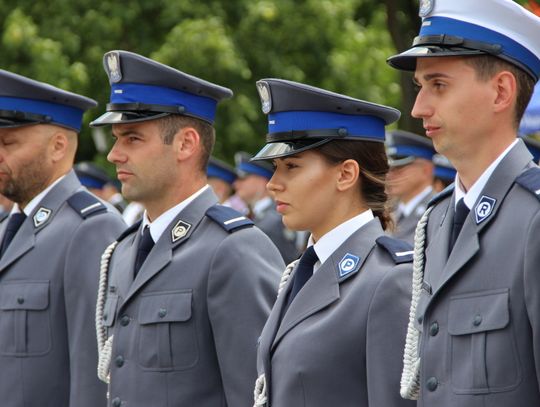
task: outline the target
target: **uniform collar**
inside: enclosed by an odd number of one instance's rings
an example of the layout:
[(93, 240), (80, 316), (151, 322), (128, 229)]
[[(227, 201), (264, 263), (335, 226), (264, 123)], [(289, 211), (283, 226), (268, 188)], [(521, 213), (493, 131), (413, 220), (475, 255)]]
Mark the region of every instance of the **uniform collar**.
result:
[(407, 203), (400, 203), (398, 207), (399, 212), (404, 216), (407, 217), (412, 213), (419, 203), (425, 199), (428, 195), (432, 193), (433, 189), (432, 186), (428, 186), (414, 197)]
[(373, 212), (369, 209), (360, 214), (344, 222), (324, 235), (315, 243), (314, 243), (311, 235), (309, 239), (308, 246), (313, 245), (319, 261), (315, 263), (314, 272), (355, 232), (374, 218)]
[(185, 208), (194, 200), (206, 190), (210, 187), (206, 185), (186, 199), (175, 206), (171, 208), (162, 214), (152, 222), (149, 221), (146, 211), (144, 212), (141, 233), (143, 232), (146, 226), (150, 226), (150, 233), (154, 242), (157, 242), (163, 233), (180, 212)]
[(455, 203), (456, 207), (460, 199), (464, 197), (464, 202), (469, 209), (473, 207), (479, 196), (497, 167), (510, 151), (517, 144), (518, 140), (517, 139), (513, 141), (483, 173), (467, 192), (463, 190), (461, 182), (459, 179), (459, 173), (456, 173), (455, 186)]

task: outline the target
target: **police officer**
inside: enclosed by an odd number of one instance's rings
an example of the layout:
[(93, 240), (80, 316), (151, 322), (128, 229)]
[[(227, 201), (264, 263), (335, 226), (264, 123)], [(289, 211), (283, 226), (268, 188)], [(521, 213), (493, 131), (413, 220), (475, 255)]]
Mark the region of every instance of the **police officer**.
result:
[(250, 210), (250, 216), (258, 227), (269, 237), (279, 250), (286, 264), (287, 264), (298, 258), (300, 251), (298, 247), (300, 237), (294, 232), (290, 230), (283, 224), (281, 215), (277, 212), (275, 203), (267, 190), (266, 185), (273, 173), (273, 168), (270, 162), (262, 161), (256, 161), (250, 162), (253, 156), (245, 152), (238, 152), (235, 156), (236, 166), (238, 177), (234, 184), (236, 190), (239, 197), (246, 202)]
[(276, 169), (268, 185), (286, 225), (293, 230), (310, 230), (309, 246), (300, 259), (283, 273), (282, 289), (262, 333), (258, 355), (259, 378), (257, 382), (255, 406), (286, 407), (306, 406), (315, 407), (341, 406), (388, 407), (414, 405), (399, 397), (399, 380), (402, 363), (399, 359), (406, 329), (410, 287), (412, 254), (410, 245), (384, 235), (384, 228), (392, 221), (386, 209), (385, 177), (388, 167), (384, 146), (385, 125), (399, 119), (400, 111), (302, 84), (278, 79), (265, 79), (257, 82), (264, 113), (268, 114), (267, 145), (256, 155), (255, 160), (273, 160)]
[(540, 354), (538, 333), (540, 329), (540, 251), (537, 244), (540, 231), (540, 173), (524, 143), (516, 138), (519, 122), (540, 73), (540, 19), (511, 0), (438, 0), (420, 2), (421, 30), (411, 49), (388, 59), (391, 66), (414, 71), (414, 80), (420, 88), (411, 115), (422, 120), (427, 136), (432, 139), (436, 150), (447, 157), (458, 171), (455, 185), (433, 199), (416, 232), (415, 269), (411, 316), (404, 360), (403, 396), (419, 398), (419, 406), (460, 407), (485, 406), (496, 407), (540, 405)]
[(232, 209), (218, 204), (218, 199), (206, 182), (206, 167), (214, 142), (213, 122), (218, 101), (231, 96), (231, 91), (136, 54), (124, 51), (112, 51), (104, 54), (104, 64), (112, 89), (106, 113), (93, 122), (92, 126), (111, 125), (115, 142), (107, 158), (115, 164), (125, 198), (143, 203), (146, 209), (142, 221), (127, 230), (104, 254), (97, 310), (100, 356), (99, 375), (105, 380), (110, 380), (110, 407), (181, 406), (247, 406), (252, 396), (252, 384), (256, 376), (256, 342), (276, 295), (279, 273), (284, 265), (275, 246), (251, 221)]
[(444, 156), (440, 154), (434, 154), (432, 159), (434, 167), (433, 178), (433, 190), (437, 193), (441, 192), (447, 187), (454, 182), (456, 174), (456, 170), (448, 159)]
[(0, 364), (2, 372), (0, 383), (0, 404), (4, 407), (93, 407), (105, 404), (106, 388), (96, 377), (97, 346), (94, 339), (95, 325), (93, 321), (100, 255), (109, 242), (115, 239), (125, 227), (119, 215), (82, 187), (72, 168), (84, 111), (97, 105), (95, 101), (6, 71), (0, 71), (0, 192), (15, 203), (8, 217), (0, 225)]
[(414, 239), (414, 232), (418, 221), (426, 209), (427, 204), (433, 195), (433, 177), (434, 167), (432, 159), (435, 152), (431, 141), (427, 138), (408, 132), (400, 130), (395, 130), (388, 133), (386, 144), (390, 168), (387, 178), (387, 189), (390, 196), (394, 201), (395, 211), (394, 209), (395, 229), (392, 233), (394, 237), (404, 240), (412, 244)]
[(84, 186), (91, 192), (100, 198), (108, 202), (116, 208), (121, 213), (125, 210), (127, 203), (122, 196), (112, 180), (105, 171), (96, 165), (90, 162), (81, 162), (74, 165), (74, 170), (83, 186)]

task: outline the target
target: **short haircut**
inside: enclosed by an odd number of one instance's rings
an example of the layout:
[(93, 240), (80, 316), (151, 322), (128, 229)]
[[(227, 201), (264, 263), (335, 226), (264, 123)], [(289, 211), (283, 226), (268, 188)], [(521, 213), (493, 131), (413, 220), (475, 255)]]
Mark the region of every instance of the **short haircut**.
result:
[(213, 126), (206, 122), (193, 117), (175, 114), (172, 114), (159, 119), (159, 124), (161, 132), (161, 136), (164, 144), (172, 144), (175, 135), (183, 128), (192, 127), (198, 132), (201, 142), (201, 146), (200, 169), (206, 173), (206, 170), (209, 158), (212, 152), (215, 141), (215, 130)]
[(488, 80), (501, 71), (508, 71), (513, 74), (516, 79), (517, 85), (517, 89), (516, 106), (514, 114), (514, 127), (517, 129), (533, 94), (535, 84), (535, 80), (523, 70), (515, 65), (500, 58), (489, 55), (474, 56), (466, 57), (465, 60), (475, 71), (479, 79), (484, 81)]

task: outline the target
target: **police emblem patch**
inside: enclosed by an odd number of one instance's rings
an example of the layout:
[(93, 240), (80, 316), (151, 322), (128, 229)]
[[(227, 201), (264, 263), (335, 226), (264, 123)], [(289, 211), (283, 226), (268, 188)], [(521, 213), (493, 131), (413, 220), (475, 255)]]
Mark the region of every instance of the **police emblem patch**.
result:
[(339, 271), (339, 277), (343, 277), (353, 272), (357, 271), (360, 261), (359, 257), (349, 253), (347, 253), (342, 259), (339, 263), (338, 267)]
[(46, 223), (50, 216), (52, 212), (51, 210), (44, 207), (40, 207), (33, 217), (33, 221), (35, 228), (36, 228)]
[(106, 69), (111, 82), (116, 83), (122, 79), (122, 75), (120, 65), (120, 58), (118, 52), (109, 52), (106, 57)]
[(496, 199), (483, 195), (474, 210), (475, 212), (475, 216), (476, 224), (479, 224), (489, 217), (493, 211), (496, 203)]
[(435, 0), (420, 0), (419, 16), (422, 17), (426, 17), (432, 11), (434, 6)]
[(191, 227), (191, 224), (188, 223), (181, 220), (180, 219), (172, 229), (171, 231), (171, 235), (172, 243), (174, 243), (186, 235)]
[(270, 91), (268, 83), (263, 81), (258, 81), (257, 84), (257, 88), (261, 101), (262, 106), (262, 110), (264, 114), (268, 114), (271, 110), (272, 106)]

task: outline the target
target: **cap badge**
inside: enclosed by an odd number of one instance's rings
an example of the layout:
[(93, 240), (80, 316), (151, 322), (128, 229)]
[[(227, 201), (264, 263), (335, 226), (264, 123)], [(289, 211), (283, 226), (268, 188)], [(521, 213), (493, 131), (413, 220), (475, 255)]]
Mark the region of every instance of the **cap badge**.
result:
[(188, 223), (181, 220), (179, 220), (176, 224), (171, 231), (171, 235), (172, 243), (176, 242), (187, 234), (191, 227), (191, 224)]
[(272, 105), (269, 86), (267, 82), (262, 81), (258, 81), (260, 82), (257, 82), (257, 89), (261, 100), (263, 113), (267, 114), (271, 111)]
[(475, 208), (475, 216), (476, 224), (478, 225), (490, 216), (496, 204), (496, 199), (483, 195), (478, 203)]
[(118, 52), (111, 52), (107, 54), (106, 59), (107, 69), (109, 76), (111, 82), (116, 83), (122, 79), (122, 75), (120, 67), (120, 58)]
[(52, 212), (51, 210), (44, 207), (40, 207), (33, 217), (33, 220), (35, 228), (37, 228), (46, 223), (50, 216)]
[(421, 17), (425, 17), (431, 13), (434, 7), (435, 0), (420, 0), (419, 16)]
[(349, 253), (347, 253), (339, 263), (338, 267), (339, 269), (339, 277), (343, 277), (357, 270), (359, 265), (360, 259), (359, 257)]

